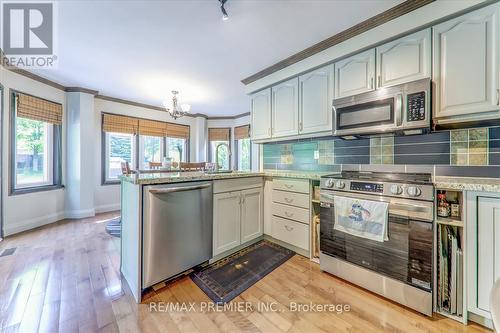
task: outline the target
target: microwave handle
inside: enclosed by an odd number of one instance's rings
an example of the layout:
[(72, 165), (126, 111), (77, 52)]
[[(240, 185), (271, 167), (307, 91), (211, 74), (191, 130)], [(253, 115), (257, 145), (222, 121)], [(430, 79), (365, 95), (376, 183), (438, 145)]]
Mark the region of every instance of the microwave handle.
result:
[(398, 127), (402, 125), (403, 111), (403, 95), (401, 94), (396, 95), (395, 108), (396, 126), (398, 126)]

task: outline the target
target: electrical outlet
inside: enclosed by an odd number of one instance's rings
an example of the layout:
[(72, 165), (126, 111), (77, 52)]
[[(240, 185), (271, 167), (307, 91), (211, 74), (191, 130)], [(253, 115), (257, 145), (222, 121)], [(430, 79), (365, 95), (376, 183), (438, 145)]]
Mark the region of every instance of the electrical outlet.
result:
[(320, 151), (316, 150), (314, 152), (314, 159), (317, 160), (319, 159), (319, 152)]

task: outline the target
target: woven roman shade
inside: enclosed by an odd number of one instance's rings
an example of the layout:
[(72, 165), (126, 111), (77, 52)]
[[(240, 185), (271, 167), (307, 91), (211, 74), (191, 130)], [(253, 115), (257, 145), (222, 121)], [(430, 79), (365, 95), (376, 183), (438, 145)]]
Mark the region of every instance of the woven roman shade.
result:
[(149, 120), (143, 119), (139, 119), (139, 127), (138, 132), (140, 135), (153, 136), (164, 137), (166, 133), (167, 127), (167, 123), (159, 121)]
[(62, 125), (62, 105), (60, 104), (48, 101), (35, 97), (23, 94), (18, 92), (17, 97), (17, 116), (34, 120), (42, 121), (58, 125)]
[(130, 134), (134, 134), (138, 133), (139, 125), (139, 119), (125, 116), (107, 114), (103, 114), (103, 123), (102, 127), (103, 131), (108, 132), (125, 133)]
[(174, 138), (178, 138), (189, 139), (189, 134), (190, 129), (189, 126), (170, 123), (166, 123), (166, 136), (169, 137)]
[(208, 132), (209, 141), (229, 141), (230, 139), (230, 128), (210, 128), (209, 127)]
[(234, 128), (234, 136), (235, 140), (238, 140), (248, 138), (250, 137), (250, 125), (242, 125), (244, 126), (239, 126)]

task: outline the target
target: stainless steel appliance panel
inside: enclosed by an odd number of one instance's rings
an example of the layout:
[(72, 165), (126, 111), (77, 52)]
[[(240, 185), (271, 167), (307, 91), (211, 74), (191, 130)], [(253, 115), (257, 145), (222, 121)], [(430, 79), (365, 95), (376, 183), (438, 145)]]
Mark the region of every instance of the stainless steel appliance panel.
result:
[(211, 182), (191, 182), (174, 184), (145, 186), (143, 193), (143, 266), (142, 289), (146, 288), (183, 272), (212, 258), (213, 191)]

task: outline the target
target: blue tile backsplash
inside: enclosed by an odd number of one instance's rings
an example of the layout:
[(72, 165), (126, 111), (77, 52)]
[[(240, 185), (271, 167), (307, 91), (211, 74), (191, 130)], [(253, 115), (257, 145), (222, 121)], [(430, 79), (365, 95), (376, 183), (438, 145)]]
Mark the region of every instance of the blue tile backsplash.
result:
[(500, 166), (500, 126), (490, 128), (453, 130), (413, 136), (377, 137), (349, 140), (329, 137), (292, 140), (284, 142), (276, 142), (263, 144), (263, 165), (266, 170), (326, 171), (338, 171), (342, 165), (433, 165), (446, 167), (471, 166)]

